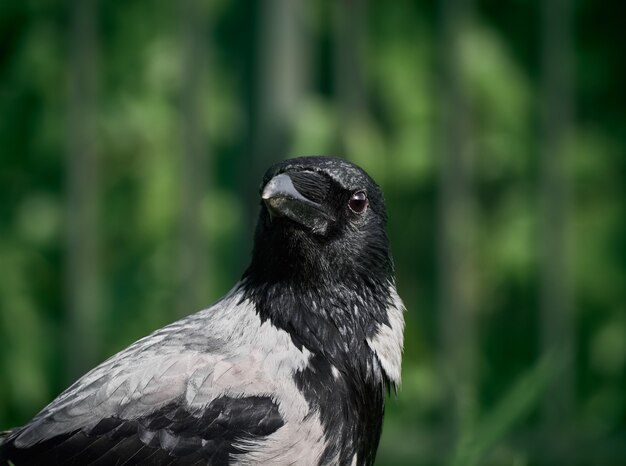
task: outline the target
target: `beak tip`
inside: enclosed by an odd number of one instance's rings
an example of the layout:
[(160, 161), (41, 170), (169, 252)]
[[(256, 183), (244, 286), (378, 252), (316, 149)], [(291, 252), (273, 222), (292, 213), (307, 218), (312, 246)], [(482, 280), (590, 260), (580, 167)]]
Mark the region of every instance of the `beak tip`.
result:
[(291, 180), (285, 175), (278, 175), (271, 179), (264, 187), (261, 194), (262, 201), (267, 201), (275, 197), (283, 191), (285, 187), (291, 184), (290, 182)]
[(261, 199), (264, 201), (267, 201), (272, 198), (273, 194), (272, 190), (267, 188), (270, 186), (269, 185), (265, 187), (261, 195)]

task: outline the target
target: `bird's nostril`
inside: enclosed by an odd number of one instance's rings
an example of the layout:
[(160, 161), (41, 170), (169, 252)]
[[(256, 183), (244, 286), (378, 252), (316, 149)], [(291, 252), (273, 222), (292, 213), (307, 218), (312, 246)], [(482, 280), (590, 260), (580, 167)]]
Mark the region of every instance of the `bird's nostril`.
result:
[(323, 175), (312, 171), (294, 171), (288, 173), (295, 188), (305, 197), (313, 202), (322, 203), (327, 197), (330, 187), (330, 180)]

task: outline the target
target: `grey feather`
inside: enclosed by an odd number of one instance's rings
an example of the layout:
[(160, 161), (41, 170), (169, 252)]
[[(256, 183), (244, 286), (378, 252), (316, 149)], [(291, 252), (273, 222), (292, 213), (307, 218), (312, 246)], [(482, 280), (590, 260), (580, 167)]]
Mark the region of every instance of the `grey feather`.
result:
[(270, 396), (277, 401), (285, 425), (255, 447), (255, 452), (240, 456), (240, 464), (251, 464), (272, 459), (273, 464), (290, 463), (299, 457), (313, 463), (322, 453), (326, 441), (320, 422), (292, 381), (294, 373), (306, 367), (310, 355), (306, 348), (296, 349), (287, 333), (274, 327), (267, 321), (262, 323), (249, 302), (242, 302), (240, 289), (236, 286), (226, 297), (210, 308), (199, 312), (161, 329), (135, 343), (86, 374), (49, 405), (15, 437), (15, 446), (19, 448), (29, 447), (58, 435), (78, 430), (90, 431), (103, 418), (113, 417), (130, 420), (148, 415), (177, 400), (182, 400), (187, 410), (199, 412), (218, 396)]

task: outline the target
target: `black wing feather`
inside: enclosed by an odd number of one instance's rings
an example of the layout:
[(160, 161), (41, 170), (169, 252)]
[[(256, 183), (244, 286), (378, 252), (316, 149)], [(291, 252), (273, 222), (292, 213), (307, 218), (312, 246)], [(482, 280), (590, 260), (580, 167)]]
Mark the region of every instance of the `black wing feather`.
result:
[(131, 420), (112, 417), (103, 419), (90, 430), (78, 430), (56, 436), (27, 448), (18, 448), (14, 442), (19, 434), (19, 429), (9, 437), (7, 442), (0, 447), (0, 464), (5, 465), (11, 460), (16, 466), (41, 464), (60, 465), (131, 465), (146, 464), (155, 465), (208, 463), (215, 466), (228, 465), (232, 456), (247, 452), (240, 441), (260, 441), (284, 425), (276, 403), (268, 396), (228, 397), (215, 398), (202, 412), (192, 412), (181, 403), (172, 403), (147, 416)]

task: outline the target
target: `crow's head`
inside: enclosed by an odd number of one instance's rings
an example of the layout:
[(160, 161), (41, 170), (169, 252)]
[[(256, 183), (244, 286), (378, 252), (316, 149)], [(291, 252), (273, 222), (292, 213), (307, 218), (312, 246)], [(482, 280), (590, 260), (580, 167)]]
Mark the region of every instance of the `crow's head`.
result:
[(252, 268), (266, 276), (282, 279), (286, 277), (298, 279), (312, 280), (353, 275), (377, 276), (387, 279), (391, 276), (392, 268), (386, 232), (386, 212), (382, 192), (368, 174), (352, 163), (333, 157), (303, 157), (283, 161), (273, 166), (266, 172), (260, 188), (261, 210), (256, 232)]

